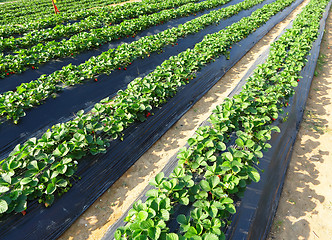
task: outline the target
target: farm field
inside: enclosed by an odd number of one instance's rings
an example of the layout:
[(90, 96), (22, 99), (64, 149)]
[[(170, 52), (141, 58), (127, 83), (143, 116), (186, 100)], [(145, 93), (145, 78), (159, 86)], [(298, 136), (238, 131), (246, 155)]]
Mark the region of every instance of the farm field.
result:
[[(271, 226), (273, 231), (281, 231), (281, 227), (273, 219), (280, 196), (287, 168), (293, 148), (307, 99), (317, 60), (320, 65), (323, 60), (319, 53), (321, 39), (331, 2), (327, 0), (183, 0), (171, 1), (145, 0), (137, 2), (106, 1), (82, 2), (80, 11), (75, 11), (78, 5), (77, 1), (57, 2), (59, 9), (67, 9), (56, 15), (48, 7), (46, 0), (39, 0), (29, 8), (21, 1), (0, 5), (1, 21), (6, 24), (0, 27), (0, 74), (2, 84), (0, 90), (0, 155), (1, 159), (0, 182), (0, 239), (111, 239), (213, 239), (266, 238)], [(28, 234), (18, 236), (17, 228)], [(283, 210), (284, 192), (279, 210)], [(279, 211), (275, 219), (283, 218)]]

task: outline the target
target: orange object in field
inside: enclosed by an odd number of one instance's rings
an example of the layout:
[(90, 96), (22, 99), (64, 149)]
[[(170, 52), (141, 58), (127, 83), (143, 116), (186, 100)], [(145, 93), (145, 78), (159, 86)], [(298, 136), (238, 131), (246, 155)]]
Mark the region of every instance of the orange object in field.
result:
[(52, 3), (54, 8), (55, 14), (56, 14), (60, 13), (56, 5), (55, 4), (55, 0), (52, 0)]

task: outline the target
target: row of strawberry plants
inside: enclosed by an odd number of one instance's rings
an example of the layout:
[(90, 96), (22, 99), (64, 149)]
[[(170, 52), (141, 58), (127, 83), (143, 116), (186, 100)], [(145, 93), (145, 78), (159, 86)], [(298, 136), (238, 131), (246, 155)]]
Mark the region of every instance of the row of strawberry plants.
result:
[[(80, 11), (72, 13), (63, 13), (49, 16), (42, 19), (34, 20), (30, 21), (26, 21), (20, 24), (10, 24), (8, 23), (4, 25), (0, 26), (0, 37), (9, 37), (13, 35), (22, 34), (34, 30), (42, 29), (52, 27), (54, 27), (58, 24), (62, 24), (66, 23), (70, 21), (78, 21), (90, 16), (98, 16), (99, 11), (107, 11), (113, 9), (113, 7), (104, 7), (99, 9), (93, 9), (85, 11)], [(126, 6), (130, 3), (128, 3), (123, 6)]]
[(117, 11), (122, 11), (126, 9), (130, 9), (131, 6), (135, 6), (143, 4), (157, 3), (155, 0), (152, 1), (148, 0), (144, 0), (138, 3), (136, 2), (130, 2), (123, 5), (110, 6), (99, 8), (95, 8), (84, 11), (78, 11), (71, 13), (62, 13), (54, 15), (41, 19), (29, 21), (19, 24), (8, 24), (0, 26), (0, 37), (9, 37), (13, 35), (22, 34), (30, 31), (54, 27), (59, 24), (65, 24), (71, 21), (78, 21), (84, 19), (88, 17), (96, 16), (96, 17), (105, 12), (109, 12), (109, 13)]
[(0, 39), (0, 51), (10, 50), (12, 51), (17, 49), (30, 47), (38, 43), (42, 43), (48, 41), (66, 38), (78, 33), (88, 31), (92, 29), (99, 28), (119, 23), (124, 20), (138, 17), (141, 15), (154, 13), (158, 11), (180, 6), (191, 2), (195, 2), (199, 0), (182, 0), (172, 1), (168, 0), (168, 1), (146, 4), (138, 3), (134, 3), (130, 5), (123, 5), (127, 7), (120, 6), (119, 9), (115, 9), (111, 12), (107, 11), (102, 11), (99, 15), (90, 16), (79, 22), (65, 25), (60, 24), (51, 29), (35, 30), (30, 32), (22, 37), (17, 38), (13, 37)]
[[(33, 20), (37, 20), (40, 18), (44, 18), (54, 14), (54, 9), (52, 4), (50, 1), (46, 2), (46, 7), (40, 7), (38, 3), (34, 4), (31, 4), (24, 2), (22, 4), (20, 0), (18, 3), (24, 5), (20, 7), (13, 4), (15, 6), (11, 11), (5, 8), (1, 8), (0, 4), (0, 24), (18, 24)], [(70, 13), (78, 10), (83, 11), (90, 9), (94, 7), (106, 6), (110, 4), (125, 2), (125, 0), (101, 0), (95, 1), (87, 0), (79, 1), (61, 1), (57, 3), (57, 6), (60, 11), (64, 13)]]
[[(148, 198), (145, 203), (136, 201), (125, 220), (128, 224), (124, 227), (120, 227), (115, 234), (115, 240), (128, 239), (196, 239), (211, 240), (225, 239), (225, 234), (221, 230), (226, 224), (228, 215), (235, 213), (232, 196), (241, 195), (247, 185), (252, 181), (258, 182), (260, 178), (258, 170), (259, 159), (263, 156), (263, 151), (271, 147), (267, 142), (271, 137), (271, 131), (279, 131), (278, 126), (271, 127), (272, 123), (288, 104), (289, 98), (293, 95), (301, 69), (304, 65), (312, 44), (318, 35), (320, 19), (329, 0), (322, 1), (312, 0), (297, 18), (292, 29), (288, 31), (273, 45), (266, 63), (260, 65), (249, 79), (242, 92), (230, 99), (226, 99), (224, 103), (216, 108), (210, 118), (211, 126), (201, 127), (197, 130), (196, 135), (188, 140), (189, 148), (181, 150), (178, 156), (178, 165), (168, 178), (164, 178), (164, 174), (160, 173), (149, 183), (157, 188), (147, 192)], [(176, 205), (188, 205), (190, 203), (194, 208), (186, 215), (182, 214), (176, 217), (181, 229), (178, 233), (170, 233), (166, 223)], [(236, 142), (226, 150), (226, 145), (230, 140), (230, 135), (236, 131)], [(197, 182), (192, 181), (196, 175)]]
[(127, 37), (132, 36), (152, 26), (157, 25), (170, 20), (186, 16), (202, 11), (220, 6), (230, 1), (231, 0), (207, 0), (196, 4), (190, 3), (175, 9), (164, 10), (160, 12), (152, 14), (148, 16), (143, 15), (138, 18), (124, 21), (120, 24), (115, 26), (109, 26), (98, 29), (92, 29), (90, 33), (85, 32), (74, 35), (68, 40), (64, 39), (59, 42), (52, 41), (45, 44), (39, 44), (29, 49), (22, 49), (18, 51), (16, 55), (0, 55), (0, 77), (5, 77), (13, 73), (20, 73), (26, 70), (28, 66), (32, 67), (49, 61), (52, 59), (71, 56), (74, 54), (82, 52), (99, 46), (108, 42), (113, 41), (122, 37)]
[(276, 2), (266, 5), (252, 13), (250, 17), (244, 18), (221, 31), (207, 36), (192, 49), (188, 49), (176, 56), (172, 56), (144, 78), (138, 78), (132, 81), (124, 91), (120, 90), (114, 99), (105, 99), (95, 105), (90, 113), (78, 112), (77, 117), (70, 121), (55, 125), (43, 135), (40, 139), (32, 138), (22, 145), (17, 145), (7, 158), (2, 161), (1, 178), (0, 213), (19, 212), (27, 208), (27, 201), (37, 198), (47, 206), (53, 202), (55, 193), (64, 193), (70, 186), (70, 180), (77, 168), (78, 160), (90, 153), (93, 154), (104, 153), (112, 140), (122, 136), (122, 131), (136, 121), (144, 121), (150, 114), (151, 108), (160, 106), (177, 93), (178, 87), (187, 83), (194, 77), (194, 73), (213, 60), (226, 52), (233, 43), (240, 41), (265, 23), (269, 19), (295, 0), (277, 0)]
[(195, 33), (208, 26), (233, 15), (244, 9), (248, 9), (259, 3), (263, 2), (263, 0), (246, 0), (242, 2), (219, 10), (213, 11), (200, 17), (194, 19), (182, 25), (164, 31), (155, 35), (147, 36), (140, 39), (129, 44), (123, 44), (115, 48), (103, 53), (97, 57), (93, 57), (86, 62), (77, 66), (71, 65), (66, 66), (60, 71), (55, 72), (48, 76), (43, 76), (36, 80), (28, 83), (24, 83), (17, 87), (17, 91), (9, 91), (0, 95), (0, 116), (5, 116), (9, 119), (13, 119), (16, 124), (20, 117), (25, 115), (24, 110), (43, 103), (44, 100), (52, 96), (63, 89), (67, 86), (81, 83), (85, 80), (90, 79), (100, 74), (108, 74), (116, 69), (126, 68), (134, 60), (140, 57), (146, 57), (153, 52), (162, 51), (162, 48), (170, 44), (174, 45), (179, 38), (189, 34)]

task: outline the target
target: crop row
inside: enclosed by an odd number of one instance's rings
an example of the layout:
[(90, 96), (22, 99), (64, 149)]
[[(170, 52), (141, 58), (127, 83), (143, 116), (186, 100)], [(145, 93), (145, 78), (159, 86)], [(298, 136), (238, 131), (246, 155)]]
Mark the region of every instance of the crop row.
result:
[[(278, 113), (283, 112), (283, 108), (288, 106), (288, 100), (294, 93), (294, 89), (297, 85), (300, 71), (304, 65), (313, 42), (318, 37), (319, 21), (329, 1), (312, 0), (294, 22), (293, 28), (285, 33), (278, 41), (273, 44), (267, 61), (256, 69), (253, 76), (249, 78), (241, 93), (231, 99), (227, 99), (215, 109), (210, 118), (211, 126), (201, 127), (196, 131), (196, 135), (188, 140), (189, 148), (182, 149), (178, 155), (178, 165), (167, 179), (161, 172), (149, 183), (156, 188), (147, 192), (147, 199), (145, 203), (139, 201), (135, 203), (125, 219), (128, 224), (124, 227), (120, 227), (115, 234), (115, 240), (130, 239), (185, 239), (212, 240), (225, 239), (225, 235), (220, 229), (226, 226), (228, 216), (235, 213), (232, 196), (237, 195), (242, 196), (246, 186), (252, 181), (259, 182), (260, 176), (257, 167), (259, 160), (263, 155), (262, 151), (266, 150), (272, 146), (267, 142), (271, 137), (271, 131), (279, 131), (278, 127), (270, 125), (278, 118)], [(174, 209), (179, 204), (192, 206), (190, 213), (178, 215), (177, 220), (180, 226), (180, 231), (176, 233), (170, 233), (166, 223)], [(232, 132), (236, 132), (235, 143), (226, 149), (226, 144), (230, 143)]]
[(12, 51), (17, 49), (30, 47), (38, 43), (65, 38), (67, 38), (75, 34), (88, 31), (94, 29), (116, 24), (126, 19), (129, 19), (141, 16), (141, 15), (154, 13), (158, 11), (180, 6), (188, 3), (198, 1), (196, 0), (181, 0), (173, 1), (169, 0), (158, 3), (149, 3), (151, 4), (134, 3), (130, 5), (123, 5), (127, 7), (120, 7), (123, 9), (114, 10), (111, 12), (107, 11), (103, 11), (97, 16), (90, 16), (79, 22), (65, 25), (60, 24), (50, 29), (35, 30), (30, 32), (19, 38), (12, 37), (8, 38), (0, 39), (0, 51), (10, 50)]
[[(19, 24), (28, 21), (41, 19), (54, 14), (54, 10), (51, 1), (45, 2), (45, 7), (41, 7), (38, 3), (32, 5), (29, 1), (22, 3), (18, 1), (19, 4), (24, 6), (14, 6), (17, 5), (14, 2), (10, 5), (14, 5), (12, 10), (7, 9), (0, 5), (0, 24)], [(59, 10), (64, 13), (69, 13), (77, 11), (78, 8), (81, 11), (83, 11), (96, 7), (106, 6), (112, 4), (124, 2), (126, 0), (96, 0), (98, 1), (92, 0), (84, 0), (76, 1), (60, 1), (56, 4)]]
[(34, 67), (39, 64), (47, 62), (52, 59), (66, 57), (91, 49), (120, 38), (133, 36), (142, 31), (152, 26), (157, 25), (170, 20), (194, 14), (200, 11), (217, 7), (231, 0), (207, 0), (196, 4), (190, 3), (175, 9), (164, 10), (147, 16), (143, 15), (138, 18), (124, 21), (118, 25), (105, 27), (98, 29), (92, 29), (91, 32), (84, 32), (73, 36), (68, 40), (64, 39), (59, 42), (52, 41), (45, 44), (39, 44), (29, 49), (22, 49), (17, 51), (17, 55), (0, 55), (0, 77), (4, 77), (10, 75), (10, 73), (20, 73), (26, 70), (26, 66)]
[(192, 49), (188, 49), (176, 56), (172, 56), (144, 78), (138, 78), (132, 81), (124, 91), (120, 90), (114, 99), (105, 99), (95, 105), (91, 112), (85, 114), (82, 110), (77, 113), (77, 117), (70, 121), (55, 125), (43, 135), (40, 139), (32, 138), (22, 145), (17, 145), (7, 158), (2, 161), (2, 166), (0, 182), (1, 189), (0, 204), (1, 213), (19, 212), (27, 208), (27, 201), (37, 198), (47, 206), (52, 203), (56, 192), (61, 194), (69, 188), (71, 179), (76, 169), (78, 160), (90, 153), (93, 154), (104, 153), (112, 140), (122, 136), (122, 131), (136, 121), (145, 121), (153, 107), (157, 107), (164, 103), (171, 97), (175, 95), (179, 86), (184, 85), (190, 81), (196, 72), (215, 58), (225, 54), (231, 45), (245, 38), (272, 17), (295, 0), (278, 0), (273, 3), (265, 5), (247, 17), (216, 33), (208, 35)]
[(224, 19), (236, 14), (242, 10), (248, 9), (259, 3), (263, 2), (263, 0), (246, 0), (242, 2), (219, 10), (216, 10), (187, 22), (185, 24), (166, 30), (155, 35), (147, 36), (140, 39), (129, 44), (125, 43), (96, 57), (93, 57), (84, 63), (77, 66), (71, 64), (56, 72), (48, 76), (43, 76), (36, 80), (28, 83), (24, 83), (17, 87), (17, 91), (9, 91), (0, 95), (0, 116), (5, 116), (16, 123), (19, 118), (25, 115), (24, 110), (43, 103), (44, 100), (52, 96), (66, 87), (81, 83), (100, 74), (108, 74), (117, 69), (126, 69), (135, 59), (148, 56), (153, 52), (162, 51), (163, 47), (170, 44), (174, 45), (178, 39), (184, 36), (195, 33), (203, 29)]
[[(144, 0), (140, 2), (130, 2), (122, 5), (108, 6), (99, 8), (95, 8), (84, 11), (78, 11), (70, 13), (63, 13), (46, 17), (41, 19), (29, 21), (19, 24), (7, 24), (0, 27), (0, 37), (8, 37), (19, 34), (22, 34), (30, 31), (42, 29), (54, 27), (59, 24), (69, 24), (70, 21), (76, 21), (95, 16), (96, 18), (100, 15), (104, 15), (105, 13), (120, 12), (130, 8), (158, 2), (158, 0)], [(126, 19), (124, 15), (124, 19)]]

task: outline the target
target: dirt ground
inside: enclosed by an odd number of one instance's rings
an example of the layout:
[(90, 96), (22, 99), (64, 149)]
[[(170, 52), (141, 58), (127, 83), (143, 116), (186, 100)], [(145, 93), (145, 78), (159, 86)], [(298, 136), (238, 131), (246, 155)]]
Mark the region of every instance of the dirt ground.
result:
[[(161, 171), (166, 162), (185, 144), (187, 139), (192, 136), (201, 122), (208, 118), (213, 108), (222, 103), (223, 100), (237, 84), (255, 61), (309, 1), (306, 0), (283, 21), (275, 27), (261, 40), (199, 101), (116, 182), (113, 186), (100, 197), (59, 239), (64, 240), (81, 240), (85, 239), (92, 240), (101, 239), (107, 230), (127, 209), (154, 176)], [(289, 219), (280, 215), (282, 220), (277, 220), (276, 230), (280, 231), (289, 225), (299, 227), (299, 233), (305, 240), (315, 230), (316, 234), (321, 235), (323, 231), (313, 227), (311, 231), (308, 230), (308, 223), (313, 221), (316, 211), (311, 209), (320, 207), (317, 211), (322, 212), (320, 219), (324, 218), (328, 219), (326, 208), (331, 213), (332, 209), (332, 199), (326, 195), (329, 191), (332, 195), (331, 185), (328, 181), (328, 171), (331, 166), (332, 162), (328, 162), (328, 140), (332, 140), (331, 123), (328, 118), (328, 114), (331, 110), (331, 99), (327, 96), (332, 96), (331, 88), (328, 84), (332, 81), (330, 65), (324, 64), (319, 72), (319, 76), (314, 81), (314, 97), (311, 92), (308, 106), (312, 100), (310, 113), (306, 115), (304, 134), (306, 139), (296, 142), (297, 146), (293, 156), (298, 156), (297, 160), (292, 160), (289, 172), (297, 172), (292, 177), (298, 176), (301, 180), (295, 179), (290, 181), (297, 181), (299, 185), (287, 187), (288, 179), (284, 190), (293, 194), (298, 192), (298, 196), (289, 195), (281, 199), (281, 207), (285, 201), (285, 211)], [(304, 199), (304, 191), (309, 202), (305, 209), (290, 211), (288, 207), (300, 206), (299, 199)], [(323, 220), (315, 224), (327, 226)], [(297, 237), (284, 237), (279, 239), (297, 239)], [(295, 220), (307, 215), (306, 220)], [(323, 172), (318, 171), (318, 167), (323, 167)], [(327, 48), (326, 41), (321, 48)], [(318, 182), (321, 190), (316, 189)], [(275, 240), (275, 233), (270, 237)], [(324, 108), (330, 103), (329, 109)], [(319, 238), (323, 240), (332, 238)], [(315, 191), (310, 189), (315, 186)], [(302, 164), (298, 163), (301, 158)]]
[(315, 76), (313, 80), (303, 119), (295, 145), (283, 190), (279, 205), (268, 240), (291, 240), (293, 239), (332, 240), (332, 179), (331, 175), (332, 167), (332, 75), (332, 15), (330, 11), (321, 48)]

